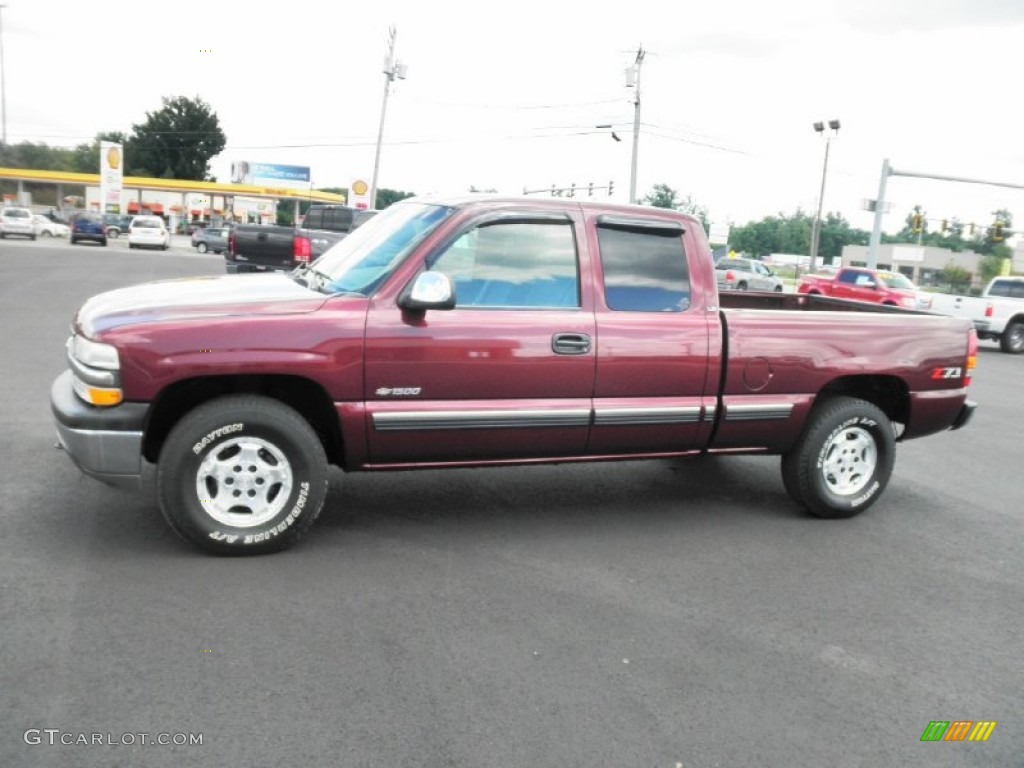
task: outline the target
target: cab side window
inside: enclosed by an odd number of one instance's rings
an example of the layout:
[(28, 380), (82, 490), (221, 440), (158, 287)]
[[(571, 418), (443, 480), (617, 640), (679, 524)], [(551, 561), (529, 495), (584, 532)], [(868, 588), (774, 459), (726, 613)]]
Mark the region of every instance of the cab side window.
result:
[(686, 256), (680, 231), (607, 226), (602, 225), (597, 228), (604, 283), (605, 299), (610, 310), (636, 312), (683, 312), (690, 306), (690, 288)]
[(513, 221), (490, 223), (474, 228), (462, 234), (434, 260), (430, 269), (446, 273), (454, 282), (457, 308), (576, 308), (580, 306), (577, 252), (572, 225), (567, 221)]

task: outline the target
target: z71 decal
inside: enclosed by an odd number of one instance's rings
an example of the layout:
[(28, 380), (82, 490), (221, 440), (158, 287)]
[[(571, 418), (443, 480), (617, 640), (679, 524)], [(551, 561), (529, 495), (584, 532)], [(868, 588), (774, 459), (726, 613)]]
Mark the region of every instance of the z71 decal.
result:
[(962, 367), (945, 367), (943, 368), (934, 368), (931, 377), (932, 380), (956, 379), (962, 376)]

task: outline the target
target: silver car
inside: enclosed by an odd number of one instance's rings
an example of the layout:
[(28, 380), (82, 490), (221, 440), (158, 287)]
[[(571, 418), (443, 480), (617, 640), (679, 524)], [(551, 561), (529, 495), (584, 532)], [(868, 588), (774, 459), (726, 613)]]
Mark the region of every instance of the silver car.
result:
[(776, 276), (774, 272), (760, 261), (744, 258), (730, 258), (726, 257), (719, 260), (716, 265), (717, 282), (719, 291), (733, 290), (744, 291), (762, 291), (783, 292), (783, 281)]

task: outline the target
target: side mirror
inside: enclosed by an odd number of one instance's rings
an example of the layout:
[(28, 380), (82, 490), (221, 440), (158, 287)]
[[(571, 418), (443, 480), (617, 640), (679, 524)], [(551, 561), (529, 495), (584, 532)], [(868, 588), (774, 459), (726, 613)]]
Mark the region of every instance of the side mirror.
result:
[(397, 303), (402, 309), (416, 311), (424, 311), (429, 309), (442, 310), (454, 309), (456, 302), (455, 290), (451, 280), (446, 274), (439, 272), (426, 271), (419, 274), (416, 278), (400, 295)]

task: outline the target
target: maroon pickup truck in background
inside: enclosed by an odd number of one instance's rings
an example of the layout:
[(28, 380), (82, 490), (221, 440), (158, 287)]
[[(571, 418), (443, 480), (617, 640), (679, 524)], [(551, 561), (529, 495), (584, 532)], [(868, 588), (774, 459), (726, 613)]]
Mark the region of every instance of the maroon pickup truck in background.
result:
[(795, 292), (813, 295), (823, 295), (835, 298), (868, 302), (914, 309), (928, 309), (928, 301), (911, 281), (902, 274), (880, 270), (857, 267), (847, 267), (841, 269), (833, 276), (809, 275), (802, 276)]
[(969, 320), (792, 294), (718, 294), (713, 262), (700, 222), (676, 211), (555, 199), (473, 197), (402, 200), (347, 236), (316, 261), (289, 274), (233, 275), (151, 283), (94, 296), (77, 312), (67, 347), (69, 367), (51, 386), (51, 404), (61, 445), (84, 472), (109, 483), (147, 486), (152, 478), (161, 511), (177, 534), (208, 551), (230, 554), (262, 553), (287, 547), (312, 525), (325, 502), (329, 464), (347, 471), (492, 465), (729, 453), (781, 455), (783, 484), (792, 498), (819, 517), (849, 517), (880, 498), (893, 470), (895, 442), (964, 426), (975, 406), (966, 398), (978, 343)]

